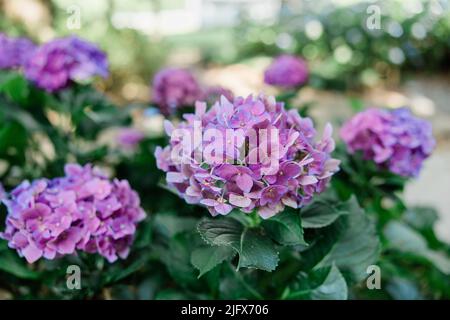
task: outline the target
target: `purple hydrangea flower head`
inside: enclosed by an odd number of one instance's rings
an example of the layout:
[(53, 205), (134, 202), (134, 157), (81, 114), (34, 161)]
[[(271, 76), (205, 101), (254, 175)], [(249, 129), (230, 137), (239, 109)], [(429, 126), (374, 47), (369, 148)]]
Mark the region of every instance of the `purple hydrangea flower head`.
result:
[(61, 38), (49, 42), (39, 47), (29, 58), (25, 66), (25, 74), (28, 79), (34, 82), (38, 86), (50, 92), (59, 90), (68, 86), (71, 81), (85, 81), (95, 76), (108, 77), (108, 61), (106, 55), (98, 47), (91, 43), (74, 36), (69, 37)]
[(203, 93), (199, 84), (192, 73), (186, 69), (178, 68), (167, 68), (159, 71), (155, 76), (153, 82), (153, 89), (152, 96), (153, 100), (158, 106), (164, 115), (170, 115), (178, 108), (194, 105), (195, 101), (202, 98)]
[(357, 114), (344, 125), (341, 130), (341, 137), (347, 145), (347, 149), (351, 153), (358, 151), (362, 152), (365, 159), (370, 159), (379, 165), (386, 168), (392, 172), (399, 175), (409, 177), (414, 177), (418, 175), (420, 171), (424, 160), (430, 156), (435, 146), (435, 140), (433, 137), (431, 124), (425, 120), (415, 117), (408, 108), (402, 108), (391, 110), (371, 108)]
[[(331, 135), (331, 126), (327, 124), (323, 137), (316, 142), (317, 135), (311, 120), (300, 116), (296, 110), (286, 111), (282, 103), (278, 103), (273, 97), (261, 95), (255, 97), (251, 95), (247, 98), (236, 97), (232, 103), (223, 96), (208, 111), (204, 102), (196, 102), (195, 114), (184, 114), (185, 121), (174, 124), (166, 120), (165, 129), (170, 138), (170, 144), (164, 148), (158, 147), (155, 152), (158, 168), (165, 172), (168, 185), (177, 191), (188, 203), (204, 205), (213, 216), (229, 214), (234, 208), (249, 213), (256, 210), (262, 218), (268, 218), (283, 210), (287, 206), (298, 208), (310, 202), (314, 194), (322, 192), (333, 174), (338, 171), (340, 161), (330, 157), (335, 145)], [(191, 148), (184, 148), (188, 144)]]
[(30, 183), (26, 181), (14, 189), (3, 201), (8, 209), (5, 232), (0, 233), (0, 237), (8, 241), (10, 247), (17, 250), (20, 256), (24, 256), (30, 264), (42, 258), (51, 259), (65, 255), (72, 254), (79, 250), (91, 253), (98, 253), (106, 258), (110, 262), (127, 256), (138, 222), (145, 218), (145, 213), (140, 206), (140, 202), (137, 192), (133, 191), (126, 180), (108, 180), (102, 173), (88, 165), (83, 167), (75, 164), (70, 164), (65, 166), (65, 176), (53, 179), (40, 179)]
[(309, 75), (309, 71), (306, 62), (302, 59), (298, 57), (291, 55), (282, 55), (277, 57), (266, 70), (264, 74), (264, 82), (267, 84), (281, 87), (282, 88), (289, 89), (298, 87), (306, 83), (308, 79)]
[(26, 38), (13, 38), (9, 37), (2, 33), (0, 33), (0, 69), (8, 69), (17, 68), (23, 66), (36, 47), (32, 41)]

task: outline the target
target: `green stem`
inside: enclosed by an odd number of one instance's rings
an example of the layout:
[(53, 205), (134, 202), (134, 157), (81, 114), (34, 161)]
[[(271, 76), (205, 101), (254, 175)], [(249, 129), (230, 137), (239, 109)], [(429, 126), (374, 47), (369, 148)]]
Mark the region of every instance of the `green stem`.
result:
[(258, 211), (253, 211), (250, 215), (249, 213), (250, 222), (250, 228), (253, 228), (259, 226), (261, 222), (261, 218), (257, 212)]

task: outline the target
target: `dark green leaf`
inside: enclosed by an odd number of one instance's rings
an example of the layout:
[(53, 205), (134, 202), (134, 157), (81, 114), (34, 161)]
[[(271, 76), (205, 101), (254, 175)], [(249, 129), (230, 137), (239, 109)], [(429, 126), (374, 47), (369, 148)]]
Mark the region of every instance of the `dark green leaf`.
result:
[(244, 230), (244, 226), (236, 220), (227, 218), (217, 218), (215, 219), (203, 219), (198, 225), (198, 230), (203, 239), (210, 245), (223, 246), (229, 246), (236, 247), (238, 250), (240, 247), (240, 243), (241, 235)]
[(31, 266), (27, 264), (25, 260), (19, 258), (14, 250), (8, 248), (2, 244), (0, 251), (0, 270), (11, 274), (19, 278), (24, 279), (38, 279), (40, 275), (38, 272), (34, 271), (30, 268)]
[(160, 214), (155, 215), (154, 224), (156, 229), (162, 234), (169, 238), (174, 236), (185, 231), (195, 230), (197, 220), (193, 218), (183, 217), (176, 216), (171, 214)]
[(329, 266), (334, 263), (343, 271), (349, 272), (352, 278), (358, 281), (362, 280), (366, 275), (366, 268), (377, 261), (380, 250), (380, 244), (376, 229), (375, 222), (368, 216), (364, 212), (358, 205), (355, 198), (341, 205), (345, 210), (349, 210), (349, 214), (340, 217), (338, 221), (341, 225), (341, 233), (338, 240), (333, 245), (328, 253), (315, 268)]
[(302, 221), (301, 221), (299, 212), (295, 210), (290, 210), (286, 209), (284, 212), (280, 213), (269, 219), (262, 222), (262, 224), (269, 236), (277, 242), (284, 245), (307, 245), (304, 239), (303, 234)]
[(172, 289), (166, 289), (157, 293), (156, 297), (154, 298), (157, 300), (186, 300), (190, 299), (190, 297), (179, 291)]
[(284, 294), (283, 298), (288, 299), (302, 299), (325, 300), (346, 300), (348, 295), (347, 283), (337, 267), (333, 264), (332, 266), (315, 270), (309, 273), (300, 272), (295, 281)]
[(273, 271), (278, 265), (279, 258), (273, 242), (265, 236), (260, 233), (260, 230), (246, 228), (236, 220), (228, 218), (205, 219), (200, 222), (198, 226), (198, 230), (203, 239), (211, 245), (220, 246), (227, 246), (233, 248), (239, 255), (238, 269), (241, 267), (251, 267), (269, 271)]
[(133, 260), (128, 266), (124, 267), (120, 265), (116, 265), (110, 268), (106, 274), (104, 274), (104, 278), (103, 280), (105, 284), (113, 283), (125, 278), (136, 272), (143, 267), (149, 258), (149, 254), (142, 254), (137, 258)]
[(261, 235), (256, 229), (245, 229), (242, 234), (240, 242), (240, 246), (238, 251), (239, 257), (238, 269), (241, 267), (251, 267), (261, 269), (267, 271), (272, 271), (276, 269), (279, 260), (278, 253), (272, 241), (265, 236)]
[(302, 224), (304, 228), (321, 228), (329, 225), (333, 223), (338, 217), (348, 212), (340, 210), (332, 203), (321, 200), (320, 201), (316, 201), (301, 210), (301, 214)]
[(197, 249), (192, 252), (191, 258), (191, 262), (200, 272), (198, 277), (200, 277), (211, 270), (224, 261), (230, 259), (235, 255), (235, 251), (231, 248), (226, 246), (222, 246), (216, 247), (202, 247)]
[(199, 283), (197, 279), (196, 272), (190, 261), (191, 261), (191, 253), (201, 242), (201, 241), (197, 234), (181, 233), (169, 239), (169, 247), (167, 248), (154, 247), (154, 251), (164, 264), (172, 278), (181, 286), (194, 286)]
[(28, 82), (21, 74), (15, 73), (10, 73), (2, 82), (0, 85), (0, 92), (3, 92), (7, 96), (14, 102), (21, 104), (25, 103), (29, 94), (30, 90)]

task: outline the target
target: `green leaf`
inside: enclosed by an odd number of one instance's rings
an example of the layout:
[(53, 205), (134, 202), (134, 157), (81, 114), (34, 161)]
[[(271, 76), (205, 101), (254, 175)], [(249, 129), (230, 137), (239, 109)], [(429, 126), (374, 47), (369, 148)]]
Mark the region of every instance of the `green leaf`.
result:
[(207, 218), (200, 221), (198, 225), (198, 230), (204, 241), (211, 245), (220, 246), (230, 246), (240, 248), (240, 243), (241, 235), (244, 230), (244, 226), (236, 220), (227, 218), (223, 218), (209, 219)]
[(108, 272), (103, 274), (104, 278), (103, 279), (104, 286), (105, 285), (119, 281), (135, 273), (144, 267), (149, 258), (149, 254), (142, 254), (128, 265), (129, 266), (117, 265), (111, 266), (108, 270)]
[(268, 271), (272, 271), (276, 269), (279, 260), (278, 253), (272, 241), (258, 232), (258, 230), (252, 229), (245, 229), (242, 234), (240, 243), (238, 268), (243, 267), (252, 267)]
[(346, 300), (348, 296), (348, 290), (346, 282), (344, 278), (337, 267), (333, 264), (333, 266), (315, 270), (309, 273), (300, 272), (295, 281), (284, 294), (282, 298), (289, 299), (301, 299), (324, 300)]
[(218, 218), (214, 219), (205, 219), (201, 221), (198, 226), (198, 230), (203, 239), (210, 245), (221, 246), (228, 246), (235, 250), (239, 255), (238, 269), (241, 267), (251, 267), (261, 269), (267, 271), (273, 271), (277, 267), (279, 259), (274, 243), (268, 238), (261, 234), (261, 230), (245, 227), (236, 220), (228, 218)]
[(434, 225), (438, 219), (438, 213), (435, 208), (427, 207), (413, 207), (406, 212), (404, 216), (404, 220), (410, 225), (418, 230), (422, 230), (431, 229)]
[(396, 277), (391, 278), (393, 279), (389, 279), (386, 289), (391, 296), (396, 300), (422, 300), (423, 298), (416, 284), (412, 281), (408, 279), (404, 278)]
[(159, 258), (165, 265), (172, 278), (181, 286), (194, 286), (199, 283), (196, 276), (196, 271), (190, 262), (191, 258), (191, 253), (194, 249), (201, 241), (197, 234), (181, 233), (168, 240), (169, 244), (168, 248), (154, 246), (153, 250)]
[(306, 207), (301, 210), (301, 216), (303, 228), (321, 228), (329, 225), (333, 223), (338, 218), (343, 214), (346, 214), (347, 212), (338, 209), (333, 203), (321, 200), (312, 203)]
[(298, 211), (286, 209), (284, 212), (278, 214), (271, 218), (267, 220), (263, 221), (262, 225), (271, 238), (277, 242), (284, 245), (307, 245), (304, 239), (303, 234), (302, 222)]
[(339, 238), (343, 232), (344, 228), (344, 224), (342, 220), (338, 219), (338, 221), (327, 227), (313, 230), (316, 232), (309, 234), (306, 240), (310, 245), (304, 250), (300, 251), (300, 266), (301, 270), (308, 271), (313, 268), (330, 252), (334, 245), (338, 242)]
[(14, 102), (21, 104), (25, 104), (30, 92), (30, 88), (29, 87), (28, 82), (21, 74), (15, 73), (10, 73), (2, 82), (0, 85), (0, 92), (3, 92), (7, 96)]
[(14, 106), (3, 100), (0, 94), (0, 100), (1, 110), (4, 115), (8, 120), (10, 119), (14, 120), (18, 123), (24, 127), (29, 131), (42, 131), (43, 129), (37, 120), (28, 112)]
[(27, 132), (25, 128), (18, 123), (14, 121), (8, 121), (10, 122), (0, 127), (0, 154), (4, 154), (8, 155), (10, 152), (10, 150), (14, 150), (17, 157), (22, 158), (25, 156), (24, 151), (28, 142), (27, 141)]
[(364, 212), (357, 204), (355, 199), (353, 199), (344, 204), (346, 209), (351, 210), (349, 214), (340, 217), (337, 222), (341, 224), (341, 233), (338, 239), (333, 245), (327, 255), (317, 264), (316, 268), (330, 266), (334, 263), (343, 271), (347, 271), (351, 277), (358, 281), (362, 280), (366, 275), (366, 270), (368, 266), (376, 262), (378, 258), (380, 250), (380, 244), (376, 229), (375, 222), (368, 216)]
[(19, 278), (24, 279), (32, 279), (30, 280), (38, 279), (40, 275), (38, 272), (31, 270), (29, 266), (24, 259), (20, 259), (15, 252), (7, 247), (5, 241), (5, 245), (2, 244), (0, 247), (0, 270), (11, 274)]
[(391, 221), (384, 227), (384, 235), (388, 241), (389, 248), (418, 257), (424, 258), (431, 263), (438, 269), (445, 274), (450, 274), (450, 258), (442, 252), (431, 250), (428, 246), (425, 239), (417, 232), (402, 222), (396, 221)]
[(182, 292), (178, 291), (174, 289), (166, 289), (161, 291), (156, 294), (155, 300), (187, 300), (191, 298)]
[(197, 222), (197, 220), (193, 218), (183, 217), (176, 216), (176, 215), (160, 213), (160, 214), (155, 215), (154, 224), (156, 229), (160, 233), (169, 238), (170, 238), (180, 233), (187, 231), (194, 230)]
[(232, 248), (224, 246), (220, 247), (202, 247), (197, 249), (192, 252), (191, 257), (191, 261), (192, 265), (200, 271), (198, 278), (199, 278), (220, 264), (224, 261), (232, 258), (236, 254)]
[(137, 231), (137, 235), (136, 240), (134, 246), (138, 248), (141, 248), (150, 246), (152, 242), (153, 235), (152, 228), (153, 226), (151, 222), (150, 218), (146, 218), (145, 220), (140, 223), (140, 226)]

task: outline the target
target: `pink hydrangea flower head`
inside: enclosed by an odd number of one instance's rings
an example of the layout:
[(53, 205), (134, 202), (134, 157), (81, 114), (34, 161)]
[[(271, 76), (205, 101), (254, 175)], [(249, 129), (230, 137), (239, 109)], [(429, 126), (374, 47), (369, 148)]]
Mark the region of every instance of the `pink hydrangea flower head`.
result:
[(133, 240), (137, 224), (146, 217), (141, 205), (137, 192), (133, 191), (126, 180), (109, 180), (101, 172), (89, 165), (83, 167), (75, 164), (68, 164), (65, 168), (65, 176), (53, 179), (39, 179), (31, 183), (26, 181), (14, 189), (3, 201), (7, 205), (8, 212), (5, 231), (0, 233), (0, 237), (8, 241), (9, 247), (17, 250), (20, 256), (24, 256), (29, 263), (33, 263), (41, 258), (52, 259), (66, 255), (73, 254), (78, 250), (93, 253), (98, 253), (106, 258), (109, 262), (113, 262), (119, 258), (126, 258)]
[(165, 172), (168, 185), (176, 190), (188, 203), (204, 205), (213, 216), (220, 214), (225, 215), (236, 209), (249, 213), (256, 210), (261, 217), (268, 218), (283, 210), (287, 206), (298, 208), (310, 202), (314, 195), (323, 191), (332, 175), (339, 170), (339, 161), (330, 157), (335, 145), (331, 135), (331, 126), (327, 125), (322, 139), (316, 141), (317, 136), (311, 119), (301, 117), (296, 110), (286, 111), (282, 103), (276, 102), (274, 98), (261, 95), (255, 97), (251, 95), (247, 98), (237, 97), (232, 103), (223, 96), (207, 111), (206, 103), (198, 102), (194, 114), (185, 114), (182, 122), (174, 124), (166, 120), (165, 127), (171, 143), (164, 148), (158, 147), (155, 153), (158, 168)]
[(291, 55), (285, 55), (280, 56), (276, 58), (266, 70), (264, 74), (264, 82), (267, 84), (276, 86), (287, 89), (290, 89), (298, 87), (306, 83), (308, 79), (309, 75), (309, 71), (306, 62), (302, 59), (298, 57)]
[(371, 108), (357, 114), (346, 123), (342, 128), (340, 134), (347, 146), (348, 152), (353, 153), (360, 150), (363, 154), (364, 158), (372, 160), (379, 165), (398, 175), (409, 177), (414, 177), (419, 174), (424, 160), (430, 156), (435, 146), (435, 140), (432, 133), (432, 128), (430, 123), (414, 116), (408, 108), (402, 108), (391, 110)]

